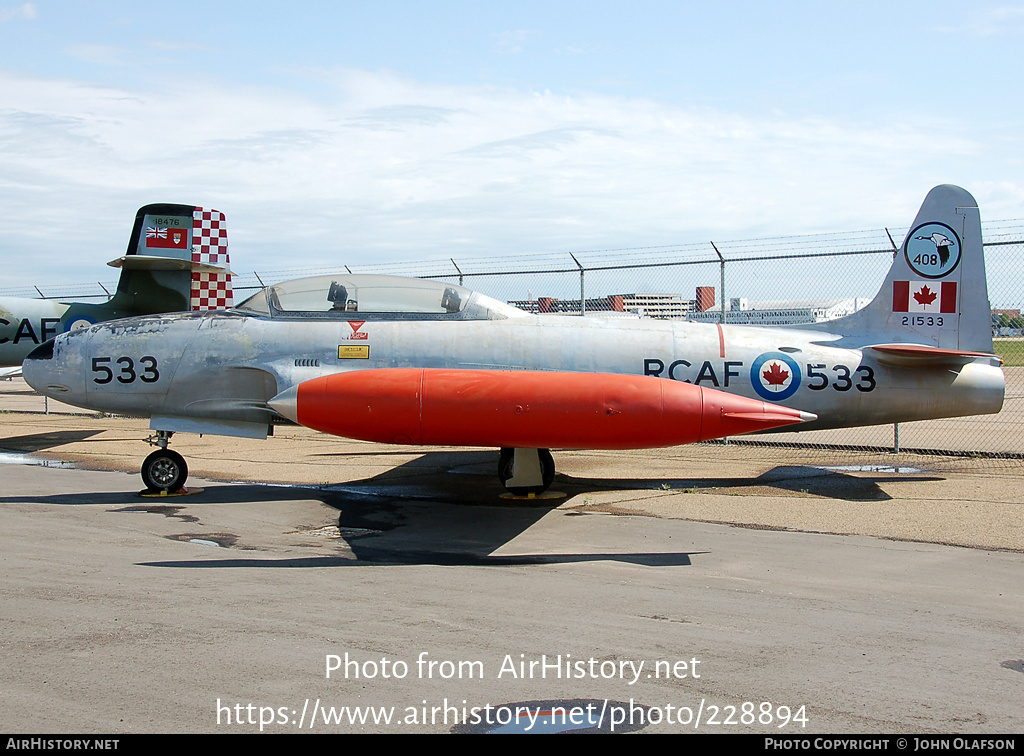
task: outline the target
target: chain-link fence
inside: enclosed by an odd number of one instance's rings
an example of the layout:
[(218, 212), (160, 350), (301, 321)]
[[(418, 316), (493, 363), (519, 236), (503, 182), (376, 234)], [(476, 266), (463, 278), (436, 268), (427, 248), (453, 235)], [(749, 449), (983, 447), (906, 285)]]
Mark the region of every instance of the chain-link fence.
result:
[[(333, 268), (272, 270), (234, 276), (236, 302), (270, 284), (291, 278), (340, 272), (390, 274), (447, 280), (529, 310), (580, 316), (618, 310), (639, 312), (642, 316), (735, 323), (795, 323), (839, 317), (863, 306), (876, 295), (907, 228), (861, 232), (766, 238), (745, 241), (459, 259), (368, 265), (343, 265)], [(731, 443), (787, 445), (813, 451), (819, 462), (825, 453), (848, 459), (856, 453), (875, 458), (882, 454), (888, 464), (906, 464), (915, 454), (944, 455), (950, 459), (988, 458), (995, 465), (1019, 466), (1024, 458), (1024, 319), (1024, 286), (1018, 273), (1024, 261), (1024, 221), (1001, 221), (984, 224), (987, 278), (998, 352), (1005, 360), (1006, 397), (1002, 411), (997, 415), (825, 431), (784, 433), (735, 439)], [(117, 286), (111, 281), (86, 292), (82, 286), (35, 291), (50, 298), (104, 297)]]

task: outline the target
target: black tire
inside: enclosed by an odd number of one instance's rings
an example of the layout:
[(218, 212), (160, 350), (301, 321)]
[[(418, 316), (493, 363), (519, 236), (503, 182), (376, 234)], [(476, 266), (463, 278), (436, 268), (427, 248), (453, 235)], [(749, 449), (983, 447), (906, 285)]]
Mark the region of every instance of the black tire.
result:
[(548, 449), (539, 449), (538, 451), (542, 474), (542, 486), (510, 487), (505, 484), (513, 476), (514, 448), (502, 448), (499, 453), (498, 470), (498, 477), (504, 487), (512, 494), (518, 496), (525, 496), (531, 494), (540, 494), (547, 490), (553, 481), (555, 472), (555, 466), (553, 458)]
[(158, 449), (150, 454), (143, 463), (141, 471), (142, 479), (148, 490), (153, 491), (165, 491), (172, 493), (179, 491), (185, 484), (188, 474), (187, 464), (181, 455), (169, 449)]

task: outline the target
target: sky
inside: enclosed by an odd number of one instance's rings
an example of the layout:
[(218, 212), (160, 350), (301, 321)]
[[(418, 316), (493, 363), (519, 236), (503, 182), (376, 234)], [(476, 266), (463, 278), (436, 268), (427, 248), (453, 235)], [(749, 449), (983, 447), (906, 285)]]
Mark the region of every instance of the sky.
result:
[(0, 288), (113, 278), (105, 263), (123, 252), (137, 207), (154, 202), (195, 203), (227, 214), (233, 269), (265, 271), (641, 247), (909, 225), (931, 186), (955, 183), (975, 194), (985, 219), (1024, 219), (1023, 3), (883, 2), (425, 2), (77, 2), (0, 0)]

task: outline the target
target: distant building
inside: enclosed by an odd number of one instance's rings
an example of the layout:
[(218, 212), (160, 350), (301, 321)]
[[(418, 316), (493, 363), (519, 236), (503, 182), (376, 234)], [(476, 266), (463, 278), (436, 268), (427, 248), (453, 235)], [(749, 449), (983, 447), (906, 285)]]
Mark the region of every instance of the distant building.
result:
[[(701, 286), (696, 288), (696, 298), (692, 300), (684, 299), (681, 294), (636, 293), (611, 295), (586, 300), (586, 313), (608, 315), (622, 314), (661, 319), (684, 319), (692, 322), (709, 323), (721, 323), (721, 310), (715, 308), (715, 287)], [(808, 324), (836, 319), (853, 313), (867, 305), (871, 300), (867, 298), (842, 298), (790, 301), (748, 302), (747, 298), (738, 297), (729, 299), (725, 322), (729, 324), (764, 325), (779, 325)], [(539, 297), (534, 300), (514, 300), (507, 303), (526, 311), (537, 314), (580, 314), (580, 303), (579, 299), (565, 300), (548, 297)]]
[(1024, 335), (1024, 319), (1021, 318), (1021, 309), (994, 309), (991, 311), (992, 325), (992, 331), (994, 336), (1006, 337), (1014, 337)]
[[(580, 300), (562, 300), (550, 297), (539, 297), (534, 300), (509, 300), (508, 304), (534, 314), (580, 314)], [(612, 297), (586, 299), (586, 312), (618, 312), (626, 314), (621, 302), (621, 298), (617, 301)]]
[[(844, 298), (792, 301), (750, 302), (744, 298), (732, 298), (725, 314), (727, 324), (768, 325), (808, 324), (832, 320), (852, 314), (867, 305), (871, 300), (867, 298)], [(718, 309), (691, 313), (690, 321), (708, 323), (721, 322), (721, 313)]]
[(661, 319), (686, 319), (695, 307), (695, 300), (686, 300), (679, 294), (634, 293), (621, 295), (624, 307), (627, 311), (634, 312), (642, 316)]
[[(591, 314), (637, 314), (645, 317), (665, 319), (685, 319), (694, 307), (694, 301), (685, 299), (679, 294), (633, 293), (610, 295), (586, 300), (586, 313)], [(580, 314), (580, 300), (564, 300), (548, 297), (539, 297), (535, 300), (510, 300), (508, 303), (523, 310), (537, 314)]]

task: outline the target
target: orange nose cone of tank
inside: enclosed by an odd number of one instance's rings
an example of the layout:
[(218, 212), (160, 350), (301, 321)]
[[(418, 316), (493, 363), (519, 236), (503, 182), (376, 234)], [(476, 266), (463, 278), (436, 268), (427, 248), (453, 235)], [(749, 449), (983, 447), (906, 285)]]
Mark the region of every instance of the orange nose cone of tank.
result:
[(703, 420), (700, 441), (750, 433), (806, 422), (817, 419), (816, 415), (798, 410), (709, 389), (703, 389), (704, 396)]

